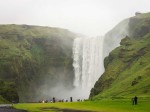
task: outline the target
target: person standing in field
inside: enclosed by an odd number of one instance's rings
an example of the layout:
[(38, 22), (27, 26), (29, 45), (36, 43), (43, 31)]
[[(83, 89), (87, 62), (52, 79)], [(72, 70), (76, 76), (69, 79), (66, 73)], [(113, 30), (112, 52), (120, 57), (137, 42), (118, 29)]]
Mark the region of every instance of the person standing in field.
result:
[(138, 99), (136, 95), (134, 98), (134, 104), (137, 105), (137, 99)]
[(132, 98), (131, 101), (132, 101), (132, 105), (136, 104), (135, 103), (134, 98)]

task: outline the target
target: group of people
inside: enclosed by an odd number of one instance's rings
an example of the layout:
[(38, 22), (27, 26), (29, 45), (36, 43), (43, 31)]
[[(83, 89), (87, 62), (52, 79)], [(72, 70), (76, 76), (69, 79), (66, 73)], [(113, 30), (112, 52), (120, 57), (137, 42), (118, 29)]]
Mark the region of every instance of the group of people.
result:
[(136, 96), (132, 98), (132, 103), (133, 105), (137, 105), (137, 98), (138, 100), (137, 96)]
[[(54, 97), (50, 100), (40, 100), (39, 103), (46, 103), (51, 102), (49, 103), (62, 102), (69, 102), (68, 100), (64, 99), (57, 99)], [(71, 96), (70, 98), (70, 102), (74, 102), (73, 101), (73, 98)]]
[[(72, 96), (71, 98), (70, 96), (70, 100), (64, 99), (57, 99), (54, 97), (49, 100), (40, 100), (37, 102), (42, 103), (49, 103), (62, 102), (73, 102), (74, 101)], [(86, 100), (84, 99), (85, 100), (80, 99), (75, 100), (78, 102), (81, 102)]]

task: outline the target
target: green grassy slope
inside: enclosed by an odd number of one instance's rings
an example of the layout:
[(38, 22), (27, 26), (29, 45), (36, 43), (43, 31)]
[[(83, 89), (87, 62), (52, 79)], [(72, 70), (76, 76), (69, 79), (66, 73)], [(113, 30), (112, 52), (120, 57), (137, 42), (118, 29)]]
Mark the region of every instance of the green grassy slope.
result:
[(104, 73), (99, 79), (96, 83), (94, 87), (91, 91), (91, 93), (90, 97), (96, 99), (107, 97), (111, 98), (115, 97), (122, 98), (130, 98), (136, 95), (139, 97), (150, 97), (150, 89), (149, 91), (150, 85), (150, 56), (150, 13), (146, 13), (148, 14), (143, 14), (130, 18), (129, 27), (129, 38), (128, 36), (121, 41), (121, 46), (117, 48), (110, 53), (108, 57), (106, 57), (104, 62), (105, 66), (105, 71)]
[[(0, 95), (1, 95), (10, 101), (14, 100), (13, 99), (10, 93), (10, 96), (5, 96), (3, 92), (7, 93), (8, 90), (15, 91), (12, 93), (17, 93), (19, 97), (20, 101), (28, 101), (35, 100), (37, 96), (38, 96), (40, 100), (42, 89), (40, 88), (43, 88), (48, 89), (42, 86), (44, 85), (50, 88), (54, 86), (59, 82), (63, 83), (65, 81), (64, 86), (66, 86), (66, 88), (70, 88), (72, 85), (73, 76), (72, 59), (72, 44), (73, 40), (75, 37), (75, 35), (69, 31), (64, 29), (47, 27), (34, 26), (22, 25), (0, 25), (0, 80), (5, 82), (4, 83), (7, 85), (9, 83), (14, 83), (14, 88), (11, 89), (10, 86), (6, 86), (5, 85), (5, 90), (4, 88), (0, 86), (1, 92), (0, 90)], [(56, 67), (58, 68), (60, 69), (56, 69)], [(59, 80), (62, 79), (61, 81)]]

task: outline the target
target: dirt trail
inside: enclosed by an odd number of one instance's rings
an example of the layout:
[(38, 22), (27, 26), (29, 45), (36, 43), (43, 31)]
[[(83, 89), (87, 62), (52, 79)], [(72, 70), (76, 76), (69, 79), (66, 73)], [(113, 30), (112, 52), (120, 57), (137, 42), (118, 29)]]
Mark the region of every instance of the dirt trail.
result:
[(12, 104), (0, 104), (0, 112), (28, 112), (24, 110), (18, 110), (13, 108)]
[(24, 110), (19, 110), (10, 108), (0, 108), (0, 112), (28, 112)]

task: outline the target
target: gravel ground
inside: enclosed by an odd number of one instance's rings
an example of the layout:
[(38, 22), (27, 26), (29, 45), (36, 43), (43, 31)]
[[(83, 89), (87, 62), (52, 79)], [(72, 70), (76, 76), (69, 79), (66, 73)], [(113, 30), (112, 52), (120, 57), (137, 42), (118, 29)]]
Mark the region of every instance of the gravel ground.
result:
[(28, 112), (24, 110), (19, 110), (8, 108), (0, 108), (0, 112)]
[(0, 104), (0, 112), (28, 112), (24, 110), (18, 110), (13, 108), (12, 105), (13, 104)]

